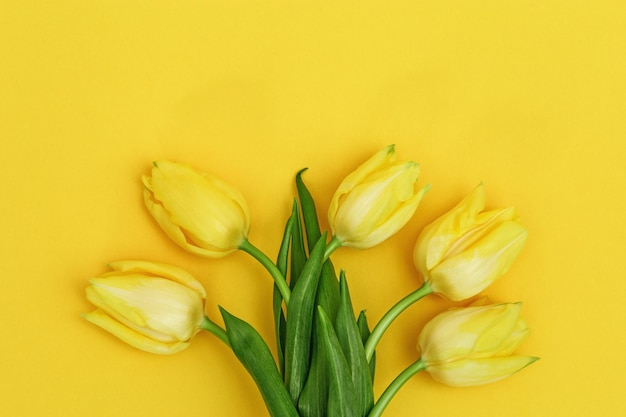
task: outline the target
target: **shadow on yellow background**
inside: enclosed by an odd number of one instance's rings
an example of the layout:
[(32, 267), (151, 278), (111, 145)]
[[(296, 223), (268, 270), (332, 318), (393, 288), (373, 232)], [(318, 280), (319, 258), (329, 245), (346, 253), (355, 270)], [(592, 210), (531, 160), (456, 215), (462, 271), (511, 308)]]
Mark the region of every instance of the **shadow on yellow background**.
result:
[[(355, 309), (367, 309), (371, 322), (420, 283), (410, 256), (419, 230), (483, 181), (491, 207), (515, 205), (531, 233), (528, 244), (509, 273), (486, 292), (495, 301), (524, 301), (524, 316), (533, 330), (521, 353), (543, 357), (541, 361), (499, 384), (467, 389), (448, 388), (421, 374), (412, 379), (388, 407), (387, 416), (616, 416), (626, 414), (623, 395), (626, 270), (622, 261), (626, 230), (626, 82), (626, 8), (621, 1), (532, 1), (502, 2), (482, 1), (304, 2), (186, 2), (59, 1), (51, 4), (0, 3), (0, 218), (1, 242), (0, 316), (4, 333), (0, 347), (0, 414), (8, 416), (236, 416), (267, 415), (253, 383), (231, 353), (210, 334), (199, 335), (188, 350), (168, 358), (136, 351), (79, 318), (91, 308), (83, 296), (88, 277), (100, 274), (110, 260), (136, 258), (169, 262), (192, 271), (208, 289), (208, 314), (218, 319), (217, 304), (252, 322), (271, 341), (270, 278), (250, 259), (240, 252), (221, 260), (203, 261), (180, 250), (157, 229), (142, 205), (140, 177), (158, 157), (179, 160), (212, 172), (237, 186), (247, 198), (252, 214), (251, 240), (274, 257), (294, 194), (293, 177), (300, 168), (310, 167), (304, 178), (316, 198), (324, 225), (327, 206), (338, 182), (364, 158), (393, 142), (400, 157), (421, 162), (422, 182), (433, 186), (411, 222), (394, 238), (368, 252), (340, 248), (334, 258), (336, 266), (347, 270)], [(452, 304), (429, 297), (397, 321), (378, 348), (377, 395), (399, 371), (416, 359), (415, 338), (426, 320)]]

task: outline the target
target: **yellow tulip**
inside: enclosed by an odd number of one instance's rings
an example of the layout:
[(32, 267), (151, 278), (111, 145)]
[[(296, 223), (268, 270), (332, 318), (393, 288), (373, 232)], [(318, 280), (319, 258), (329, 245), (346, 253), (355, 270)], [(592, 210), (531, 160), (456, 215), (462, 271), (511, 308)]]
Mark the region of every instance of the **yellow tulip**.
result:
[(173, 266), (145, 261), (121, 261), (110, 264), (112, 271), (90, 280), (90, 286), (86, 288), (87, 299), (98, 308), (94, 312), (84, 314), (84, 318), (106, 330), (132, 346), (151, 353), (168, 354), (179, 352), (187, 347), (191, 338), (198, 332), (205, 318), (204, 307), (206, 293), (203, 287), (193, 276), (182, 270)]
[(331, 201), (328, 216), (333, 238), (344, 246), (359, 248), (370, 248), (382, 242), (394, 234), (407, 223), (414, 213), (428, 187), (418, 190), (417, 183), (420, 171), (417, 162), (396, 162), (395, 146), (390, 145), (377, 153), (344, 179), (336, 191)]
[(250, 225), (248, 207), (242, 195), (236, 188), (209, 174), (194, 169), (190, 166), (169, 161), (159, 161), (154, 163), (151, 175), (143, 177), (145, 205), (160, 226), (173, 241), (190, 252), (205, 257), (215, 258), (224, 256), (238, 249), (247, 236)]
[(451, 386), (469, 386), (486, 384), (500, 380), (522, 369), (538, 359), (526, 356), (514, 356), (513, 353), (528, 335), (528, 326), (520, 316), (521, 303), (504, 304), (461, 308), (448, 311), (440, 314), (426, 324), (418, 339), (418, 345), (425, 368), (435, 380)]
[(482, 183), (454, 208), (426, 227), (418, 238), (414, 251), (414, 263), (433, 291), (455, 301), (467, 299), (479, 293), (508, 270), (527, 240), (527, 230), (521, 223), (513, 207), (483, 212), (486, 200)]

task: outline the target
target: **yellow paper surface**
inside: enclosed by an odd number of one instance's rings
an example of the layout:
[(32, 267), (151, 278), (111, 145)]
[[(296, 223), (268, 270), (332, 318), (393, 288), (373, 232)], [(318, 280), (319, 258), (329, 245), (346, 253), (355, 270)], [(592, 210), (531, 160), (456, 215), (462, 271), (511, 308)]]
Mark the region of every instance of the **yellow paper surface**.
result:
[[(300, 168), (310, 167), (304, 178), (316, 198), (324, 228), (327, 204), (341, 179), (372, 153), (393, 142), (400, 158), (421, 162), (421, 182), (433, 186), (409, 224), (395, 237), (370, 251), (339, 249), (333, 260), (347, 272), (355, 309), (366, 309), (372, 324), (394, 303), (420, 283), (410, 257), (420, 229), (484, 181), (490, 208), (515, 205), (531, 233), (526, 247), (510, 271), (486, 292), (494, 301), (524, 301), (523, 315), (533, 331), (519, 352), (543, 358), (524, 371), (494, 385), (463, 389), (447, 388), (423, 373), (410, 380), (389, 406), (386, 416), (616, 416), (626, 414), (623, 391), (626, 309), (626, 269), (623, 261), (626, 238), (626, 7), (622, 1), (189, 1), (61, 1), (49, 2), (0, 2), (0, 317), (3, 336), (0, 345), (0, 416), (209, 416), (240, 417), (268, 415), (252, 381), (227, 348), (209, 334), (199, 334), (188, 350), (167, 358), (137, 351), (80, 318), (91, 307), (83, 295), (88, 278), (102, 273), (107, 262), (120, 259), (145, 259), (172, 263), (193, 272), (209, 291), (207, 313), (219, 322), (218, 304), (255, 325), (271, 341), (271, 281), (263, 269), (242, 252), (220, 260), (202, 260), (180, 250), (159, 230), (142, 205), (140, 176), (148, 172), (152, 159), (175, 159), (212, 172), (239, 187), (250, 205), (252, 222), (250, 240), (274, 258), (294, 194), (293, 177)], [(378, 348), (377, 396), (402, 369), (416, 359), (415, 339), (426, 320), (452, 304), (433, 296), (412, 307), (389, 331)]]

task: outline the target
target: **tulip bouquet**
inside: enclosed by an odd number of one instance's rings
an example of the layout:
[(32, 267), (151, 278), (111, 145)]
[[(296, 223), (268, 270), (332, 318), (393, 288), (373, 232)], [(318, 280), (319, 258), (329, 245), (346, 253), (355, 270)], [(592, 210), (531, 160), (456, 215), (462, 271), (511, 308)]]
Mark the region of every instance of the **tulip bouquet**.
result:
[(83, 317), (131, 345), (148, 352), (170, 355), (186, 348), (195, 334), (205, 329), (227, 345), (255, 381), (272, 417), (379, 417), (403, 384), (419, 371), (425, 370), (436, 380), (451, 386), (472, 386), (498, 381), (533, 363), (537, 358), (513, 354), (529, 332), (526, 323), (520, 318), (520, 303), (489, 304), (482, 301), (443, 312), (426, 324), (418, 338), (419, 359), (400, 373), (377, 398), (373, 390), (376, 346), (395, 319), (413, 303), (432, 293), (456, 302), (476, 296), (508, 270), (526, 241), (527, 231), (512, 208), (485, 211), (485, 193), (482, 183), (455, 207), (423, 229), (417, 240), (413, 255), (416, 268), (423, 278), (423, 285), (396, 303), (371, 329), (364, 310), (355, 316), (344, 271), (337, 274), (330, 257), (339, 246), (368, 249), (391, 237), (410, 220), (429, 187), (418, 188), (419, 166), (413, 162), (398, 162), (392, 145), (373, 155), (340, 183), (328, 210), (330, 233), (321, 231), (314, 201), (302, 179), (303, 170), (296, 175), (297, 194), (275, 261), (247, 240), (250, 226), (248, 206), (238, 190), (213, 175), (170, 161), (155, 162), (150, 176), (143, 177), (145, 206), (166, 234), (182, 248), (201, 257), (218, 258), (240, 249), (262, 263), (274, 282), (272, 304), (275, 331), (274, 352), (250, 324), (220, 307), (222, 324), (205, 314), (206, 294), (202, 285), (190, 274), (175, 266), (145, 261), (122, 261), (109, 264), (112, 271), (90, 280), (86, 298), (98, 308)]

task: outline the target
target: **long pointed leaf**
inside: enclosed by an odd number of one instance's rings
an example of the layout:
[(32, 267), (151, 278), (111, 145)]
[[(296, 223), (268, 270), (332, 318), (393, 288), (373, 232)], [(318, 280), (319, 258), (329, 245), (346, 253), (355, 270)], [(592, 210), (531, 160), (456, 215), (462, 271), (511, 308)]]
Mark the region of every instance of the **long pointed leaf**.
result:
[(297, 409), (302, 417), (326, 417), (327, 413), (328, 381), (326, 366), (326, 360), (324, 354), (324, 349), (321, 345), (320, 338), (316, 336), (318, 325), (315, 324), (316, 320), (314, 322), (315, 331), (313, 332), (314, 338), (312, 346), (312, 358), (308, 376), (299, 400)]
[(334, 268), (330, 260), (328, 260), (323, 264), (319, 285), (318, 284), (317, 304), (323, 308), (331, 321), (334, 321), (339, 305), (340, 296), (339, 285)]
[[(359, 315), (357, 322), (363, 345), (365, 346), (366, 342), (370, 335), (370, 329), (368, 324), (365, 310), (362, 310)], [(375, 351), (369, 363), (370, 370), (372, 382), (373, 382), (375, 374), (376, 358), (376, 354)]]
[[(303, 181), (302, 175), (307, 169), (303, 169), (296, 174), (296, 186), (301, 207), (303, 221), (306, 233), (306, 238), (309, 249), (313, 247), (321, 235), (318, 217), (314, 199)], [(332, 321), (334, 320), (339, 303), (339, 287), (334, 268), (331, 261), (327, 260), (324, 264), (318, 290), (317, 300), (317, 304), (321, 306)]]
[(322, 309), (318, 307), (318, 334), (320, 338), (324, 353), (324, 358), (327, 368), (329, 385), (328, 390), (327, 417), (358, 417), (356, 395), (353, 383), (350, 374), (350, 369), (332, 325), (327, 316)]
[(315, 204), (312, 196), (302, 180), (302, 174), (307, 170), (306, 168), (299, 171), (296, 176), (296, 186), (302, 210), (303, 223), (305, 225), (307, 241), (309, 250), (311, 250), (321, 235)]
[(283, 236), (279, 250), (276, 264), (279, 270), (283, 275), (283, 276), (287, 276), (287, 272), (290, 242), (292, 237), (292, 233), (295, 222), (299, 221), (297, 205), (298, 204), (295, 199), (292, 206), (292, 212), (286, 223), (284, 230)]
[(314, 308), (317, 290), (324, 255), (326, 235), (319, 238), (319, 240), (312, 251), (293, 290), (287, 310), (286, 343), (285, 350), (285, 381), (294, 404), (296, 404), (305, 383), (310, 364), (311, 342)]
[(220, 307), (221, 313), (225, 323), (228, 337), (234, 353), (253, 378), (265, 402), (267, 409), (272, 417), (300, 417), (284, 385), (270, 351), (262, 338), (254, 328), (244, 321), (232, 315)]
[[(279, 363), (280, 374), (284, 376), (284, 357), (285, 339), (286, 321), (282, 307), (283, 298), (276, 284), (274, 284), (273, 293), (273, 311), (276, 343), (277, 355)], [(287, 221), (285, 227), (283, 237), (277, 258), (277, 266), (282, 275), (285, 276), (287, 271), (289, 250), (293, 227), (296, 217), (292, 209), (292, 213)], [(294, 209), (297, 204), (294, 200)]]
[(361, 335), (356, 322), (345, 275), (341, 270), (340, 279), (340, 287), (341, 297), (336, 319), (335, 324), (336, 333), (350, 369), (351, 378), (354, 385), (356, 396), (356, 405), (359, 416), (366, 416), (368, 412), (373, 405), (374, 401), (372, 382), (370, 370), (366, 357)]
[(301, 274), (307, 259), (304, 243), (304, 239), (301, 221), (300, 218), (300, 210), (296, 201), (293, 206), (292, 215), (294, 218), (294, 223), (292, 228), (291, 247), (291, 260), (290, 283), (291, 290), (293, 290)]
[[(320, 344), (319, 336), (317, 337), (318, 318), (315, 316), (313, 322), (314, 329), (312, 332), (313, 341), (312, 346), (312, 359), (309, 372), (306, 383), (298, 403), (298, 409), (302, 417), (326, 417), (327, 411), (328, 379), (325, 361), (323, 354), (324, 348)], [(331, 322), (335, 319), (336, 314), (339, 304), (339, 284), (336, 278), (333, 267), (330, 261), (326, 261), (323, 266), (317, 291), (316, 305), (321, 308), (326, 312), (330, 311), (333, 313), (327, 313)]]

